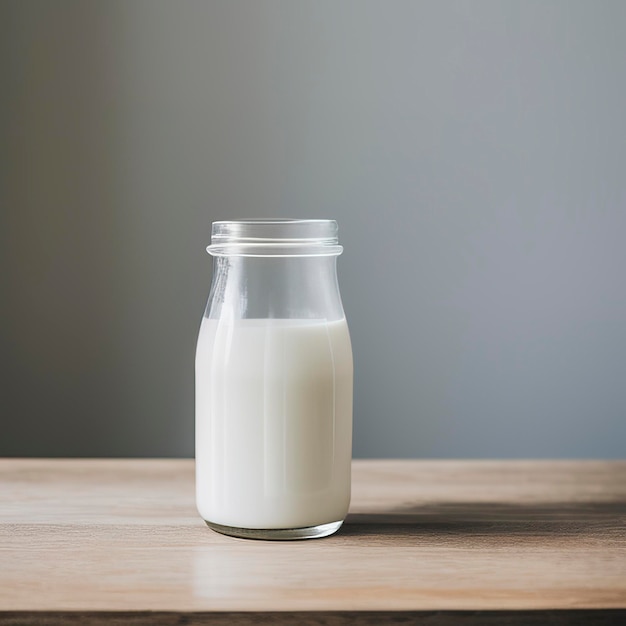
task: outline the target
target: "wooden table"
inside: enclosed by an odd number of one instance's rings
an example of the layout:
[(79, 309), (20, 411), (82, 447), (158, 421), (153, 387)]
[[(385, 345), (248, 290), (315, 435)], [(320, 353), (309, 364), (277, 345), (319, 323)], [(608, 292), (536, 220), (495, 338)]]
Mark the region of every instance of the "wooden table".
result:
[(0, 460), (0, 624), (285, 624), (409, 623), (428, 624), (626, 624), (626, 462), (498, 461), (354, 461), (352, 510), (341, 532), (327, 539), (292, 542), (265, 542), (228, 538), (209, 530), (195, 512), (192, 460), (4, 460)]

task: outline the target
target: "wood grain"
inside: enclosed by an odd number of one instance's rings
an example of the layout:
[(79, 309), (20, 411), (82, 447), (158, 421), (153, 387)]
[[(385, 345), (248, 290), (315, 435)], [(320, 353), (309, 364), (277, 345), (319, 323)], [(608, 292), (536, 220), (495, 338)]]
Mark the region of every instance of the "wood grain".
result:
[[(478, 610), (486, 618), (498, 610), (510, 620), (521, 611), (548, 611), (567, 620), (572, 613), (598, 624), (626, 619), (626, 461), (354, 461), (352, 510), (342, 531), (327, 539), (296, 542), (260, 542), (223, 537), (209, 530), (195, 512), (192, 460), (11, 460), (0, 460), (0, 610), (4, 624), (55, 622), (54, 615), (91, 615), (93, 625), (129, 613), (142, 623), (141, 615), (177, 614), (196, 617), (170, 623), (217, 623), (230, 612), (257, 619), (278, 611), (284, 617), (310, 611), (311, 623), (339, 624), (351, 612), (373, 612), (418, 620), (401, 623), (473, 623), (469, 618)], [(456, 621), (438, 622), (431, 615), (453, 616)]]

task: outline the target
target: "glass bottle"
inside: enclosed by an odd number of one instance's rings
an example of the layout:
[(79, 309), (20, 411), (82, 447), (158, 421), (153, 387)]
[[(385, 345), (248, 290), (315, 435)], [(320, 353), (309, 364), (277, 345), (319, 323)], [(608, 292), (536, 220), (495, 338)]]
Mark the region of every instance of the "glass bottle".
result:
[(296, 539), (322, 537), (337, 532), (347, 514), (350, 497), (352, 434), (353, 365), (350, 338), (337, 282), (336, 261), (342, 250), (337, 237), (337, 223), (333, 220), (266, 219), (213, 222), (211, 244), (207, 249), (214, 258), (212, 286), (199, 334), (196, 356), (196, 495), (199, 514), (213, 530), (234, 536), (265, 539)]

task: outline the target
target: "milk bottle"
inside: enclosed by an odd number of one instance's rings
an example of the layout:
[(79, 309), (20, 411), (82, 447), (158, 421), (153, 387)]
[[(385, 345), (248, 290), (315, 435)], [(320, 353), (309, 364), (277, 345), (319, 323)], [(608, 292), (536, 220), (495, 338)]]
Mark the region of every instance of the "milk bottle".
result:
[(350, 339), (337, 284), (336, 259), (342, 250), (337, 241), (337, 222), (330, 220), (248, 220), (214, 223), (209, 252), (215, 257), (212, 287), (198, 339), (196, 358), (196, 495), (198, 511), (207, 524), (216, 531), (236, 536), (266, 539), (292, 539), (322, 537), (337, 531), (347, 514), (350, 497), (353, 368)]

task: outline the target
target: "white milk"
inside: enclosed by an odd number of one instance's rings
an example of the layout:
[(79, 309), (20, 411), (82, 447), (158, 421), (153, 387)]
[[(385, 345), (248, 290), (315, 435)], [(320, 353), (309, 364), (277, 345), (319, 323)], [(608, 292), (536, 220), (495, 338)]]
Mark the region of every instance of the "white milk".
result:
[(203, 318), (196, 357), (196, 490), (198, 511), (205, 520), (227, 526), (256, 529), (300, 528), (343, 520), (346, 516), (350, 497), (350, 470), (352, 439), (352, 354), (346, 321), (251, 319), (228, 321)]

